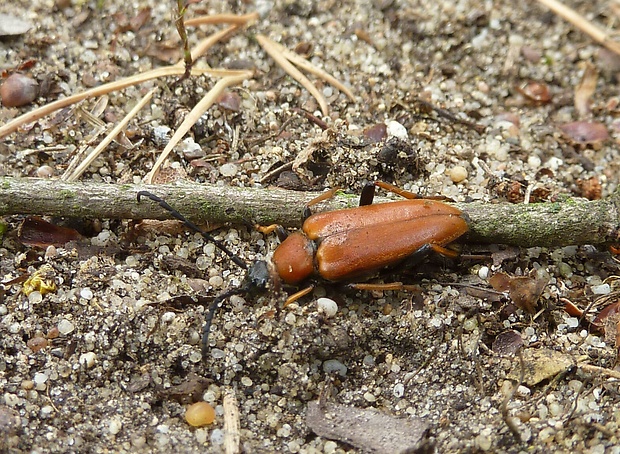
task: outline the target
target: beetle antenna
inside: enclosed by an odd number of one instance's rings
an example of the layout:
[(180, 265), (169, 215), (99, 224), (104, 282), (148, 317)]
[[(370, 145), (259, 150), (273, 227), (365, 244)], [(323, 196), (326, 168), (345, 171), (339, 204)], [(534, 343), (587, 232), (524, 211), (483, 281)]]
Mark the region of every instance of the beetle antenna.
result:
[(236, 264), (244, 270), (248, 270), (248, 265), (239, 257), (231, 251), (221, 242), (200, 228), (195, 224), (189, 220), (178, 211), (171, 206), (163, 199), (147, 191), (139, 191), (137, 194), (137, 199), (139, 203), (141, 196), (147, 197), (157, 203), (174, 217), (182, 222), (188, 227), (196, 232), (201, 234), (206, 240), (211, 242), (228, 256)]
[(206, 364), (209, 349), (208, 342), (212, 321), (217, 311), (221, 306), (224, 300), (225, 300), (231, 296), (237, 294), (246, 293), (247, 291), (244, 287), (232, 288), (217, 296), (210, 305), (205, 319), (205, 323), (203, 328), (202, 343), (202, 359)]

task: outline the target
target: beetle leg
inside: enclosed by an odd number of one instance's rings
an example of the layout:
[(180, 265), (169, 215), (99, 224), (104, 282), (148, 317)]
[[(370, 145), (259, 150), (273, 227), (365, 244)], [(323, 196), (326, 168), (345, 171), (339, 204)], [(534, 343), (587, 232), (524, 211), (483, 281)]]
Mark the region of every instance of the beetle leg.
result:
[(285, 307), (301, 298), (302, 297), (308, 294), (314, 289), (314, 285), (312, 285), (308, 287), (297, 292), (292, 295), (289, 296), (283, 305), (283, 307)]
[(400, 282), (395, 282), (391, 283), (385, 283), (381, 284), (375, 283), (356, 283), (346, 285), (350, 288), (358, 290), (371, 291), (391, 291), (395, 290), (414, 291), (420, 290), (419, 285), (407, 285)]
[(288, 236), (289, 232), (280, 225), (278, 224), (271, 224), (273, 225), (265, 226), (255, 225), (255, 229), (261, 233), (267, 235), (275, 231), (280, 241), (281, 242), (285, 240)]
[(362, 190), (360, 197), (359, 206), (363, 206), (370, 205), (373, 203), (376, 187), (375, 183), (367, 183)]
[(389, 192), (399, 195), (407, 199), (415, 199), (420, 198), (432, 200), (446, 200), (446, 196), (421, 196), (415, 193), (401, 189), (394, 185), (381, 181), (376, 181), (374, 184), (377, 186), (382, 188)]
[(309, 217), (312, 215), (310, 207), (333, 197), (340, 188), (333, 188), (318, 196), (311, 200), (305, 205), (302, 217), (302, 223)]
[(417, 194), (404, 190), (392, 184), (381, 181), (376, 181), (374, 184), (379, 187), (386, 190), (386, 191), (394, 193), (403, 197), (407, 199), (415, 199), (420, 197)]

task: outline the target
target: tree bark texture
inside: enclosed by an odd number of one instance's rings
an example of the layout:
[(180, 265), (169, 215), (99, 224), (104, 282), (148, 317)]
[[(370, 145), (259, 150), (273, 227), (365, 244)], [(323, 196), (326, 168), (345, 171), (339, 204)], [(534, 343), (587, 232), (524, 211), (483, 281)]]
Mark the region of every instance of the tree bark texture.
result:
[[(318, 194), (274, 189), (248, 188), (182, 183), (159, 185), (118, 185), (98, 183), (68, 183), (57, 180), (0, 177), (0, 216), (22, 214), (91, 218), (141, 219), (169, 219), (169, 214), (158, 205), (147, 199), (137, 200), (137, 191), (146, 190), (160, 196), (190, 219), (199, 222), (270, 225), (275, 223), (288, 227), (300, 227), (304, 205)], [(569, 198), (563, 202), (527, 204), (489, 203), (460, 203), (456, 204), (466, 215), (470, 228), (467, 241), (506, 244), (524, 247), (592, 244), (596, 245), (620, 242), (620, 191), (605, 200), (592, 201)], [(358, 206), (358, 194), (337, 196), (316, 206), (317, 210), (323, 211)], [(375, 203), (387, 203), (390, 199), (376, 198)]]

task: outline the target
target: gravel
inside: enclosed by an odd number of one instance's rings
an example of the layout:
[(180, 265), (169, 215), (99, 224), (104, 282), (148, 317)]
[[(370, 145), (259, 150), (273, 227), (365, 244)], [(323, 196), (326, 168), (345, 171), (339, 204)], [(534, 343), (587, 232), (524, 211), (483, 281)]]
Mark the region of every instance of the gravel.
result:
[[(284, 294), (232, 297), (212, 322), (208, 363), (201, 362), (200, 346), (206, 301), (243, 279), (243, 273), (197, 234), (143, 230), (128, 221), (79, 222), (88, 237), (84, 242), (45, 249), (24, 248), (16, 239), (20, 216), (2, 219), (9, 229), (0, 246), (0, 349), (0, 452), (223, 452), (225, 439), (223, 397), (231, 391), (238, 401), (241, 445), (246, 452), (359, 452), (352, 445), (314, 435), (304, 419), (309, 403), (322, 398), (351, 408), (376, 409), (390, 416), (422, 420), (429, 427), (428, 442), (440, 452), (620, 452), (618, 381), (607, 372), (616, 364), (617, 344), (611, 328), (604, 335), (563, 310), (566, 300), (595, 310), (617, 299), (618, 260), (591, 246), (513, 251), (500, 247), (466, 245), (464, 253), (494, 255), (490, 259), (452, 264), (441, 260), (389, 278), (420, 285), (419, 292), (362, 293), (323, 283), (309, 295), (283, 309)], [(215, 67), (248, 65), (256, 70), (255, 78), (231, 90), (242, 98), (238, 113), (215, 105), (193, 130), (194, 140), (180, 145), (165, 175), (205, 183), (239, 186), (292, 184), (303, 191), (339, 187), (357, 195), (366, 181), (385, 180), (411, 191), (463, 200), (557, 201), (566, 196), (588, 196), (583, 182), (595, 182), (603, 198), (619, 187), (617, 59), (543, 8), (527, 1), (497, 3), (378, 0), (371, 2), (296, 1), (256, 2), (213, 2), (190, 5), (190, 14), (262, 12), (256, 25), (215, 46), (200, 63)], [(19, 0), (0, 3), (0, 13), (12, 14), (34, 24), (32, 31), (0, 40), (0, 66), (7, 70), (33, 58), (29, 72), (42, 89), (36, 104), (156, 67), (181, 57), (170, 4), (148, 0), (91, 2)], [(150, 82), (109, 95), (101, 120), (115, 123), (152, 87), (160, 87), (150, 106), (126, 130), (127, 142), (112, 144), (81, 178), (98, 182), (121, 184), (141, 181), (181, 120), (213, 82), (205, 76), (171, 87), (172, 80)], [(96, 129), (81, 110), (92, 111), (98, 100), (88, 100), (78, 107), (54, 114), (0, 142), (0, 175), (60, 177), (78, 151), (95, 136)], [(311, 49), (309, 60), (345, 83), (358, 96), (355, 104), (327, 83), (316, 82), (331, 107), (327, 132), (296, 109), (320, 116), (319, 104), (272, 61), (252, 37), (260, 32), (290, 48)], [(580, 120), (572, 101), (588, 61), (600, 72), (587, 120), (603, 123), (611, 138), (602, 142), (579, 144), (561, 131), (559, 125)], [(491, 291), (487, 278), (500, 271), (514, 277), (541, 269), (550, 277), (532, 315), (513, 305), (507, 295)], [(243, 226), (221, 227), (211, 233), (248, 262), (266, 257), (277, 245), (277, 239)], [(522, 372), (518, 354), (499, 355), (491, 348), (496, 337), (507, 330), (519, 333), (525, 352), (545, 352), (545, 362), (558, 366), (538, 381), (518, 381)], [(57, 290), (24, 294), (21, 283), (8, 282), (45, 265)], [(214, 405), (217, 420), (205, 428), (191, 428), (183, 417), (188, 404), (203, 400)], [(603, 23), (612, 18), (605, 2), (572, 5)], [(531, 81), (547, 85), (551, 102), (536, 102), (524, 96)], [(261, 182), (265, 174), (312, 149), (291, 175), (283, 172)], [(371, 144), (363, 130), (384, 123), (391, 140)], [(123, 26), (145, 6), (152, 7), (151, 18), (138, 29)], [(0, 109), (2, 124), (30, 107)], [(33, 337), (49, 341), (36, 353), (27, 346)], [(542, 369), (541, 363), (523, 354), (528, 367)], [(183, 269), (167, 267), (171, 257), (183, 261)], [(193, 42), (206, 31), (190, 29)], [(446, 111), (429, 110), (429, 103)]]

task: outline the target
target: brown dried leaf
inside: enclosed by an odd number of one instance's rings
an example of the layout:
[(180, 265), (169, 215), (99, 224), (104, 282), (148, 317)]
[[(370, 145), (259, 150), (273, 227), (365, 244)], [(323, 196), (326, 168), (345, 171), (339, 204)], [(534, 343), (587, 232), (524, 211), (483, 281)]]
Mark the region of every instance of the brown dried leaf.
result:
[(534, 313), (536, 310), (538, 300), (549, 281), (549, 276), (542, 270), (537, 271), (533, 270), (530, 274), (530, 276), (521, 276), (513, 278), (510, 284), (509, 294), (514, 303), (520, 308), (530, 313)]
[(190, 373), (187, 377), (185, 381), (178, 385), (172, 386), (162, 392), (164, 394), (182, 404), (187, 404), (196, 402), (200, 400), (203, 393), (214, 380), (199, 376), (194, 373)]
[(375, 409), (364, 409), (343, 405), (313, 401), (308, 404), (306, 419), (307, 426), (321, 437), (342, 441), (366, 452), (375, 453), (393, 453), (416, 452), (422, 448), (429, 448), (427, 438), (428, 424), (420, 418), (398, 418), (384, 414)]
[(534, 269), (529, 276), (516, 276), (512, 277), (502, 273), (497, 273), (489, 279), (489, 282), (495, 290), (504, 292), (508, 291), (510, 297), (516, 306), (530, 313), (534, 313), (536, 310), (537, 302), (549, 280), (545, 272), (541, 270), (538, 272)]
[(590, 98), (595, 91), (598, 78), (598, 72), (595, 66), (590, 63), (586, 62), (582, 79), (575, 89), (574, 102), (575, 108), (580, 118), (584, 118), (588, 116), (590, 112)]
[(28, 246), (46, 247), (51, 245), (58, 246), (63, 246), (70, 241), (77, 241), (83, 238), (75, 229), (55, 225), (48, 222), (39, 217), (33, 216), (25, 218), (18, 230), (18, 238), (21, 243)]
[(497, 291), (502, 292), (508, 291), (510, 287), (511, 277), (504, 273), (497, 273), (490, 278), (489, 279), (489, 283), (493, 288), (493, 289)]

